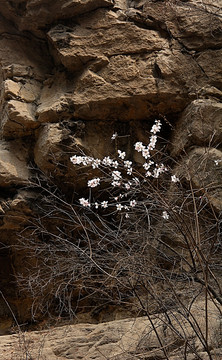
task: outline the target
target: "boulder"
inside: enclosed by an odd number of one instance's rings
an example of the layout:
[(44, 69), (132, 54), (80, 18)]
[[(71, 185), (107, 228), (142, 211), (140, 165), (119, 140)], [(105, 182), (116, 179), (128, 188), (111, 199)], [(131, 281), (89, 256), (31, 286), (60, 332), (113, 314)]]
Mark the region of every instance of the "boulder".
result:
[[(173, 51), (168, 38), (161, 35), (159, 31), (141, 28), (130, 22), (119, 20), (115, 12), (101, 9), (91, 14), (81, 17), (75, 26), (57, 25), (47, 33), (53, 49), (52, 54), (57, 64), (62, 63), (69, 72), (68, 77), (64, 74), (57, 74), (51, 79), (51, 83), (44, 86), (37, 111), (39, 122), (54, 121), (68, 113), (78, 119), (95, 120), (140, 120), (161, 114), (179, 113), (193, 98), (194, 94), (206, 85), (207, 77), (195, 60), (187, 53), (183, 52), (179, 43), (175, 42)], [(70, 78), (70, 72), (76, 74)]]
[(200, 53), (196, 58), (197, 62), (208, 78), (209, 84), (219, 89), (220, 90), (222, 90), (222, 65), (221, 60), (222, 54), (222, 50), (212, 49), (208, 50), (206, 50)]
[(111, 56), (137, 54), (142, 54), (160, 50), (169, 47), (167, 40), (160, 36), (157, 31), (142, 29), (129, 22), (119, 21), (115, 12), (101, 9), (92, 15), (88, 15), (81, 18), (78, 25), (71, 27), (67, 27), (62, 25), (58, 25), (49, 31), (48, 36), (55, 49), (60, 62), (70, 71), (76, 71), (80, 69), (86, 64), (93, 61), (100, 61), (103, 67)]
[(185, 52), (190, 50), (199, 51), (204, 50), (207, 48), (220, 48), (222, 43), (222, 34), (221, 5), (220, 0), (199, 2), (192, 0), (185, 1), (181, 0), (177, 1), (159, 1), (149, 0), (136, 2), (131, 0), (131, 6), (139, 9), (141, 21), (149, 26), (156, 27), (180, 42), (183, 46)]
[(113, 4), (112, 0), (41, 0), (34, 0), (28, 1), (20, 0), (15, 3), (7, 0), (3, 3), (5, 4), (0, 4), (0, 12), (7, 18), (13, 21), (18, 27), (20, 31), (27, 31), (32, 32), (38, 36), (44, 37), (44, 32), (42, 30), (45, 26), (54, 22), (58, 19), (64, 19), (80, 15), (81, 14), (89, 12), (97, 8), (104, 7), (109, 7)]
[(39, 126), (38, 122), (36, 121), (35, 114), (36, 107), (33, 103), (28, 103), (15, 100), (9, 100), (5, 105), (3, 112), (1, 123), (1, 131), (0, 131), (5, 138), (17, 138), (33, 134), (33, 130)]
[[(101, 360), (105, 359), (126, 360), (144, 359), (144, 355), (148, 359), (166, 359), (163, 350), (167, 352), (169, 360), (181, 360), (184, 356), (184, 350), (186, 347), (186, 355), (187, 359), (195, 359), (195, 353), (207, 356), (203, 343), (202, 336), (205, 336), (205, 302), (200, 300), (191, 305), (189, 317), (184, 310), (180, 310), (165, 314), (152, 315), (150, 320), (146, 317), (140, 317), (136, 319), (131, 318), (98, 324), (81, 324), (59, 327), (52, 329), (39, 332), (30, 332), (25, 334), (25, 338), (15, 335), (1, 336), (0, 347), (0, 353), (7, 360), (11, 359), (12, 354), (17, 355), (25, 351), (32, 355), (34, 359), (41, 350), (41, 356), (51, 360), (64, 359), (77, 360)], [(208, 301), (208, 314), (209, 318), (208, 339), (209, 347), (214, 354), (221, 352), (221, 328), (220, 309), (212, 301)], [(155, 332), (150, 322), (156, 327), (160, 339), (164, 349), (161, 347)], [(26, 344), (31, 344), (30, 349)]]
[(30, 173), (28, 169), (26, 155), (27, 157), (26, 149), (18, 144), (14, 142), (9, 142), (1, 141), (0, 144), (0, 187), (8, 187), (14, 185), (19, 186), (17, 185), (22, 185), (27, 184), (29, 179)]
[(182, 113), (179, 119), (176, 124), (173, 134), (171, 142), (171, 154), (173, 157), (185, 152), (192, 146), (196, 145), (203, 146), (203, 145), (210, 146), (214, 145), (215, 147), (219, 145), (222, 141), (222, 103), (209, 99), (197, 99), (190, 103)]
[(38, 134), (38, 138), (35, 145), (34, 152), (34, 158), (37, 165), (44, 173), (49, 174), (52, 172), (56, 172), (56, 168), (58, 171), (58, 166), (59, 162), (63, 156), (61, 148), (61, 144), (63, 139), (63, 131), (60, 129), (59, 124), (47, 124), (43, 127), (42, 127)]
[(178, 167), (175, 171), (180, 177), (182, 179), (191, 180), (194, 188), (199, 190), (202, 195), (207, 198), (210, 203), (215, 209), (216, 211), (221, 212), (222, 210), (222, 185), (221, 181), (222, 177), (222, 152), (216, 148), (206, 147), (196, 147), (188, 153), (188, 155), (181, 160)]
[[(22, 229), (28, 223), (28, 219), (32, 216), (33, 213), (31, 208), (35, 199), (37, 198), (37, 194), (32, 191), (28, 190), (23, 190), (19, 189), (16, 194), (13, 198), (9, 198), (6, 200), (0, 198), (0, 202), (2, 210), (2, 213), (0, 226), (0, 230), (13, 230), (17, 231)], [(14, 245), (17, 245), (13, 243), (13, 237), (10, 242)]]

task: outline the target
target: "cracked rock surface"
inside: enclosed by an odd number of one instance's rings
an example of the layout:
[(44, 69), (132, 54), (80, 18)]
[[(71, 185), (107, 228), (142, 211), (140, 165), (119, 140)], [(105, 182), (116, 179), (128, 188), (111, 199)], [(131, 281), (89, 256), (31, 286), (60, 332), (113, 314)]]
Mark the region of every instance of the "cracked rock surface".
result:
[[(88, 176), (83, 172), (75, 172), (70, 164), (69, 157), (81, 150), (101, 158), (115, 152), (114, 144), (108, 142), (115, 130), (123, 137), (122, 144), (127, 147), (124, 136), (131, 136), (131, 145), (137, 141), (145, 141), (155, 118), (164, 119), (165, 135), (169, 144), (169, 155), (186, 181), (185, 165), (195, 173), (193, 186), (200, 188), (215, 183), (209, 194), (209, 202), (218, 214), (222, 209), (222, 8), (222, 0), (9, 0), (0, 1), (0, 215), (0, 230), (1, 242), (6, 245), (18, 243), (18, 231), (23, 229), (32, 214), (33, 208), (38, 208), (39, 194), (35, 189), (27, 190), (26, 185), (36, 176), (37, 171), (50, 177), (68, 192), (71, 187), (82, 190), (82, 180)], [(7, 288), (7, 283), (13, 284), (12, 277), (20, 272), (28, 256), (19, 254), (13, 249), (4, 256), (10, 265), (6, 268), (4, 261), (0, 265), (3, 289)], [(6, 290), (7, 298), (22, 323), (30, 320), (31, 299), (18, 295), (17, 289)], [(65, 352), (62, 345), (58, 345), (50, 359), (75, 359), (75, 345), (70, 346), (70, 355)], [(93, 349), (91, 358), (81, 354), (80, 359), (103, 359)], [(4, 324), (10, 324), (11, 314), (1, 314)], [(0, 331), (7, 331), (9, 325), (0, 325)], [(112, 357), (116, 359), (131, 359), (131, 357)], [(171, 360), (178, 360), (180, 355), (176, 354)], [(105, 354), (110, 351), (106, 345)]]

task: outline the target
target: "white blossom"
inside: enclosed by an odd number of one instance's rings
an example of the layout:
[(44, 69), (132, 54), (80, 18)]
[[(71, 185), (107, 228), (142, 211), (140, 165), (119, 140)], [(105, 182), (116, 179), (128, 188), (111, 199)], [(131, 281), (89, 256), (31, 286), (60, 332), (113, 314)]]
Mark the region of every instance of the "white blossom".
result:
[(125, 215), (126, 218), (129, 218), (129, 214), (127, 212)]
[(119, 181), (112, 181), (111, 185), (114, 187), (118, 187), (122, 185), (121, 184)]
[(145, 162), (143, 165), (144, 169), (147, 170), (155, 163), (152, 161), (147, 162), (149, 163)]
[(82, 164), (85, 165), (89, 165), (94, 159), (92, 157), (84, 156), (79, 156), (75, 155), (71, 157), (70, 160), (74, 165), (78, 165)]
[(118, 211), (121, 211), (123, 207), (124, 206), (120, 204), (116, 204), (116, 207)]
[(75, 155), (71, 157), (70, 156), (70, 161), (74, 164), (78, 163), (77, 162), (77, 156)]
[(92, 164), (93, 169), (98, 168), (101, 162), (101, 160), (97, 158), (98, 159), (93, 159)]
[(124, 162), (124, 167), (129, 168), (132, 166), (132, 161), (127, 160), (125, 161)]
[(148, 147), (149, 150), (153, 150), (155, 148), (157, 140), (157, 136), (156, 135), (152, 135), (150, 138), (150, 141)]
[(82, 206), (86, 207), (90, 207), (91, 205), (89, 202), (89, 200), (84, 198), (80, 198), (79, 201)]
[(75, 155), (71, 157), (70, 160), (75, 166), (77, 164), (78, 165), (82, 163), (84, 158), (85, 157)]
[(167, 168), (162, 164), (161, 164), (157, 166), (159, 171), (159, 174), (161, 174), (165, 172), (166, 170), (167, 172)]
[(162, 164), (158, 165), (156, 165), (156, 167), (153, 171), (153, 176), (154, 178), (158, 178), (160, 174), (161, 174), (166, 171), (167, 171), (167, 168)]
[(158, 178), (160, 174), (160, 172), (159, 168), (155, 168), (153, 171), (153, 176), (154, 178)]
[(108, 206), (108, 201), (104, 201), (102, 202), (101, 203), (101, 207), (103, 208), (107, 208)]
[(143, 142), (138, 142), (134, 144), (135, 150), (139, 152), (143, 151), (145, 148), (145, 146), (141, 143)]
[(94, 188), (95, 187), (99, 185), (100, 183), (100, 178), (95, 178), (88, 181), (88, 187)]
[(99, 207), (99, 205), (96, 201), (95, 204), (94, 204), (96, 209), (100, 208)]
[(122, 178), (121, 172), (116, 170), (112, 172), (112, 175), (113, 179), (118, 181), (119, 180)]
[(163, 211), (162, 216), (165, 220), (169, 219), (169, 213), (168, 215), (167, 211)]
[(134, 181), (136, 185), (139, 185), (140, 183), (139, 179), (136, 177), (135, 176), (132, 180)]
[(154, 134), (155, 134), (161, 130), (161, 128), (162, 124), (161, 124), (160, 120), (155, 120), (155, 123), (152, 127), (150, 132)]
[(149, 149), (146, 148), (142, 150), (142, 156), (146, 159), (150, 157), (150, 154)]
[(132, 175), (132, 169), (133, 171), (132, 167), (131, 167), (127, 169), (127, 175)]
[(145, 173), (145, 177), (149, 177), (153, 175), (152, 174), (150, 171), (148, 171)]
[(103, 161), (102, 159), (102, 164), (105, 166), (111, 166), (113, 162), (113, 161), (114, 160), (110, 159), (109, 155), (108, 157), (104, 157)]
[(112, 162), (111, 166), (115, 168), (118, 168), (119, 164), (118, 161), (112, 161)]
[(112, 135), (111, 140), (115, 140), (118, 136), (118, 134), (116, 132)]
[(128, 190), (130, 189), (130, 184), (129, 183), (125, 183), (125, 187), (127, 191)]
[(136, 200), (131, 200), (130, 202), (130, 206), (133, 207), (135, 207), (137, 203)]
[(221, 161), (222, 163), (222, 160), (216, 159), (218, 160), (214, 160), (215, 165), (218, 166)]
[(171, 181), (175, 183), (178, 182), (179, 182), (179, 178), (175, 175), (172, 175), (171, 177)]
[(118, 150), (118, 154), (121, 159), (124, 159), (126, 155), (126, 153), (121, 151), (122, 150)]

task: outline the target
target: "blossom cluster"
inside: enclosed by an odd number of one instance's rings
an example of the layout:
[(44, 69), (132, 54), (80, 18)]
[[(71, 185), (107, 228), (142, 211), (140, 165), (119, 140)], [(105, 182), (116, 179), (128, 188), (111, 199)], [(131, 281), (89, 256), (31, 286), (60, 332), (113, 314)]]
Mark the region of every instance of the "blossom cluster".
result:
[[(126, 152), (118, 149), (117, 151), (118, 159), (113, 159), (109, 156), (107, 156), (102, 159), (95, 158), (90, 156), (81, 156), (75, 155), (70, 158), (70, 161), (75, 165), (91, 166), (94, 169), (100, 169), (103, 174), (103, 178), (97, 177), (88, 180), (88, 188), (94, 188), (100, 186), (102, 181), (109, 181), (113, 189), (110, 193), (111, 195), (108, 202), (107, 200), (93, 202), (88, 199), (82, 198), (79, 199), (79, 203), (84, 207), (89, 208), (93, 206), (96, 210), (97, 208), (105, 209), (109, 207), (109, 206), (117, 211), (124, 211), (126, 217), (129, 217), (129, 211), (133, 208), (140, 205), (133, 197), (134, 197), (136, 187), (140, 186), (140, 179), (132, 174), (136, 172), (133, 166), (133, 161), (126, 159)], [(152, 151), (155, 149), (157, 141), (157, 134), (161, 129), (161, 124), (160, 120), (155, 120), (150, 132), (151, 134), (148, 145), (146, 146), (141, 142), (136, 142), (134, 145), (135, 150), (140, 153), (144, 159), (143, 167), (145, 172), (142, 176), (143, 182), (148, 177), (158, 178), (163, 173), (167, 171), (167, 168), (161, 162), (160, 164), (156, 163), (152, 160)], [(179, 178), (175, 175), (171, 175), (171, 181), (174, 183), (178, 182)], [(166, 221), (169, 217), (169, 214), (165, 211), (163, 211), (162, 216)], [(114, 133), (111, 139), (114, 140), (118, 137), (118, 133)]]
[(222, 163), (222, 160), (218, 159), (216, 160), (214, 160), (215, 165), (218, 166), (221, 161)]

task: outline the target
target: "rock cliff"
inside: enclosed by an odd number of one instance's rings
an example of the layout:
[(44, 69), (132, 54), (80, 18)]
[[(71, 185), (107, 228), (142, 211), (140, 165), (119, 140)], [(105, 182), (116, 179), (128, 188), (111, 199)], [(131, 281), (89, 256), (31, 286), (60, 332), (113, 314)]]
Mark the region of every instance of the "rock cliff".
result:
[[(112, 134), (118, 132), (119, 144), (132, 158), (132, 146), (137, 141), (147, 142), (150, 129), (155, 119), (160, 119), (163, 125), (159, 149), (164, 153), (169, 165), (181, 180), (184, 197), (189, 184), (195, 209), (191, 220), (183, 218), (186, 223), (186, 231), (191, 228), (189, 239), (198, 238), (199, 243), (191, 245), (180, 239), (176, 225), (170, 226), (165, 232), (160, 224), (148, 251), (155, 256), (163, 268), (186, 282), (184, 294), (182, 283), (175, 285), (181, 297), (192, 303), (192, 294), (203, 293), (206, 277), (198, 277), (198, 268), (191, 275), (187, 268), (198, 259), (206, 260), (206, 253), (212, 261), (206, 274), (213, 277), (207, 290), (219, 308), (222, 304), (220, 255), (221, 251), (222, 169), (222, 0), (10, 0), (0, 1), (0, 195), (1, 277), (0, 316), (2, 320), (1, 333), (7, 332), (17, 317), (19, 323), (30, 322), (32, 318), (40, 320), (47, 318), (45, 307), (41, 304), (35, 312), (33, 304), (41, 298), (43, 303), (51, 302), (54, 316), (66, 316), (70, 311), (90, 314), (86, 321), (96, 322), (114, 320), (116, 309), (121, 302), (121, 317), (146, 315), (143, 290), (135, 302), (136, 289), (122, 280), (129, 267), (119, 271), (120, 259), (112, 275), (119, 274), (120, 288), (100, 278), (90, 253), (87, 260), (82, 259), (90, 242), (84, 243), (80, 254), (68, 243), (66, 249), (67, 267), (78, 259), (79, 265), (73, 270), (66, 270), (60, 258), (61, 249), (54, 253), (49, 239), (75, 239), (76, 232), (82, 238), (82, 220), (73, 224), (74, 204), (79, 194), (84, 194), (85, 182), (91, 173), (88, 168), (78, 169), (71, 164), (69, 156), (85, 154), (101, 159), (116, 152), (116, 143), (110, 141)], [(92, 359), (109, 358), (108, 344), (103, 358), (100, 337), (91, 340), (89, 335), (89, 342), (99, 341), (98, 353), (76, 357), (72, 348), (69, 353), (60, 346), (49, 358)], [(145, 356), (146, 350), (134, 344), (133, 350), (138, 352), (127, 357), (113, 351), (112, 359), (162, 359), (166, 352)], [(110, 251), (110, 242), (102, 251), (110, 252), (103, 275), (112, 267), (117, 250)], [(208, 359), (209, 348), (195, 344), (193, 353), (203, 352), (201, 359)], [(175, 188), (171, 187), (169, 198), (182, 209), (184, 202), (175, 198)], [(63, 297), (57, 296), (54, 291), (52, 278), (64, 289)], [(169, 297), (170, 285), (166, 283), (157, 290)], [(102, 315), (98, 308), (102, 297), (101, 309), (111, 308), (112, 316)], [(183, 275), (177, 275), (182, 252), (184, 257)], [(123, 246), (118, 248), (118, 252), (131, 259), (131, 250), (123, 250)], [(150, 304), (153, 314), (163, 306)], [(198, 207), (205, 212), (203, 220), (198, 218)], [(129, 232), (126, 247), (134, 242)], [(93, 295), (97, 288), (101, 289), (101, 298)], [(176, 353), (169, 358), (175, 360), (183, 356)], [(106, 340), (120, 344), (121, 335), (116, 339)], [(138, 245), (137, 257), (145, 246)], [(168, 256), (158, 260), (160, 251)], [(172, 349), (180, 347), (178, 338), (171, 343), (178, 343)], [(98, 331), (91, 324), (89, 333)], [(43, 282), (35, 275), (42, 273)], [(28, 287), (28, 279), (32, 282), (31, 291)], [(116, 333), (122, 334), (117, 325)], [(189, 203), (185, 209), (191, 212)], [(84, 281), (79, 274), (85, 273)], [(212, 241), (214, 231), (217, 239)], [(179, 252), (177, 260), (172, 258)], [(57, 278), (56, 271), (62, 269)], [(212, 247), (207, 246), (210, 238)], [(94, 274), (89, 280), (88, 273)], [(222, 347), (218, 344), (210, 347)]]

